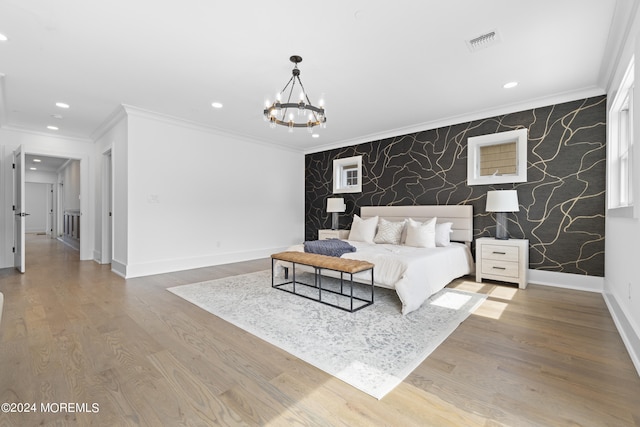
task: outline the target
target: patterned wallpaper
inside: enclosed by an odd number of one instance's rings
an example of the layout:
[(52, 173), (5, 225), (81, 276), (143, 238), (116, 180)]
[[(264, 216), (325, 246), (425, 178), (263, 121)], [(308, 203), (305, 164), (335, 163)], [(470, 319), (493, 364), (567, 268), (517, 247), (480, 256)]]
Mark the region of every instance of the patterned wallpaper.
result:
[[(604, 277), (606, 113), (606, 96), (599, 96), (410, 134), (312, 154), (306, 155), (306, 240), (317, 239), (317, 229), (330, 228), (331, 220), (325, 209), (327, 197), (332, 197), (332, 163), (334, 159), (363, 155), (363, 193), (338, 195), (345, 198), (347, 211), (340, 215), (340, 228), (349, 228), (353, 213), (358, 214), (360, 205), (472, 204), (474, 208), (474, 237), (495, 236), (495, 215), (485, 212), (486, 194), (489, 189), (517, 189), (521, 211), (508, 214), (510, 236), (514, 238), (528, 238), (530, 242), (530, 268), (534, 269)], [(467, 187), (467, 137), (528, 127), (528, 183)]]

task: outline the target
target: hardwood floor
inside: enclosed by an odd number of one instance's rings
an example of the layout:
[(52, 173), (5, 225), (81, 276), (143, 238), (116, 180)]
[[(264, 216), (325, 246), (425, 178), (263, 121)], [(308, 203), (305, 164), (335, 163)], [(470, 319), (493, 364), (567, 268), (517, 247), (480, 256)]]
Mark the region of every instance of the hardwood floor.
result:
[[(472, 426), (640, 426), (640, 379), (618, 334), (601, 295), (532, 285), (522, 291), (511, 285), (478, 284), (471, 280), (458, 280), (449, 286), (490, 294), (486, 302), (469, 318), (397, 388), (379, 401), (165, 291), (167, 287), (267, 269), (271, 262), (261, 260), (127, 280), (110, 272), (110, 267), (79, 260), (77, 252), (43, 236), (27, 237), (27, 273), (22, 275), (11, 269), (0, 270), (0, 290), (6, 297), (0, 332), (0, 403), (36, 403), (36, 413), (0, 413), (0, 426), (70, 425), (139, 426), (215, 425)], [(76, 413), (61, 409), (69, 402)]]

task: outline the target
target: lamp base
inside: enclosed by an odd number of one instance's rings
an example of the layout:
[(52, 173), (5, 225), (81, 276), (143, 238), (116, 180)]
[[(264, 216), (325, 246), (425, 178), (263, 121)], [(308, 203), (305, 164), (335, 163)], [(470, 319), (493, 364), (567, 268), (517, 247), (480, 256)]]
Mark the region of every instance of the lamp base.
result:
[(331, 228), (332, 230), (336, 230), (339, 228), (338, 219), (338, 212), (333, 212), (332, 215), (332, 223)]
[(496, 212), (496, 239), (501, 240), (508, 240), (509, 238), (507, 227), (507, 218), (505, 212)]

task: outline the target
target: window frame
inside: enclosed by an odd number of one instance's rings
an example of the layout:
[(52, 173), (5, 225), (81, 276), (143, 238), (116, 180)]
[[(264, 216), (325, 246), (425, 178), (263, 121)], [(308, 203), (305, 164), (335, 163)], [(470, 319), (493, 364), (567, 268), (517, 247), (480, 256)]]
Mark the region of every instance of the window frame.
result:
[[(339, 159), (334, 159), (333, 164), (333, 193), (357, 193), (362, 192), (362, 155)], [(349, 184), (348, 172), (355, 172), (356, 176), (355, 175), (356, 184)]]
[[(467, 185), (488, 185), (508, 183), (516, 183), (527, 182), (527, 158), (528, 130), (525, 128), (490, 134), (471, 137), (468, 138), (467, 171)], [(482, 148), (497, 146), (507, 145), (515, 143), (516, 167), (515, 173), (499, 175), (481, 175), (482, 163)]]
[(635, 217), (633, 177), (634, 125), (634, 75), (635, 65), (634, 57), (632, 57), (609, 109), (608, 125), (607, 172), (607, 211), (614, 216), (629, 217)]

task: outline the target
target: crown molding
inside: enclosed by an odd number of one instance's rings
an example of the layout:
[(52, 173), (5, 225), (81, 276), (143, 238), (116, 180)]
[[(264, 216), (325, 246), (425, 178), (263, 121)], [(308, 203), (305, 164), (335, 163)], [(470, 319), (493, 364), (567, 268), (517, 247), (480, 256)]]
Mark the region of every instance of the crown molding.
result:
[(241, 133), (231, 132), (212, 126), (206, 125), (181, 118), (148, 110), (130, 105), (122, 104), (122, 107), (127, 115), (137, 117), (158, 121), (176, 126), (207, 133), (217, 136), (236, 139), (255, 144), (276, 148), (287, 151), (299, 153), (303, 153), (301, 149), (295, 149), (295, 148), (251, 137)]
[(618, 0), (616, 4), (608, 36), (605, 50), (599, 73), (599, 81), (604, 88), (609, 92), (613, 91), (613, 86), (620, 69), (626, 69), (626, 63), (620, 68), (621, 61), (625, 61), (625, 57), (630, 58), (633, 54), (633, 46), (635, 46), (635, 35), (639, 24), (638, 19), (638, 10), (640, 2), (636, 1), (622, 1)]
[(125, 110), (122, 105), (119, 105), (91, 134), (91, 138), (94, 142), (101, 138), (118, 123), (122, 120), (128, 116)]
[(521, 103), (507, 104), (502, 106), (436, 120), (419, 124), (389, 130), (384, 132), (374, 133), (351, 139), (342, 141), (335, 143), (313, 147), (305, 151), (304, 154), (310, 154), (381, 140), (454, 125), (527, 110), (537, 108), (599, 96), (607, 93), (601, 88), (593, 86), (580, 90), (556, 94), (534, 99)]
[(7, 125), (3, 126), (0, 126), (0, 129), (7, 131), (23, 133), (53, 139), (57, 139), (69, 141), (73, 141), (85, 143), (91, 143), (94, 141), (89, 138), (76, 137), (64, 135), (53, 135), (47, 132), (34, 130), (30, 128), (13, 125)]

